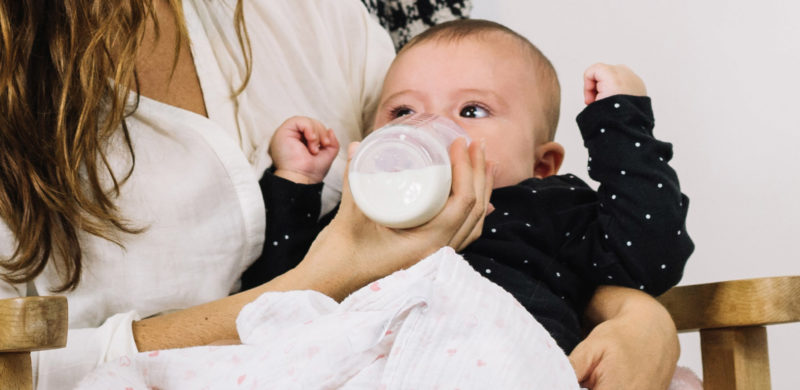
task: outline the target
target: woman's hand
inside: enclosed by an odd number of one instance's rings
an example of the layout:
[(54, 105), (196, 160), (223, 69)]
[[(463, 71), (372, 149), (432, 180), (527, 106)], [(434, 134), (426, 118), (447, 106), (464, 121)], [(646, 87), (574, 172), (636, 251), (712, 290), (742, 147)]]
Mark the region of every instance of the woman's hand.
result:
[(575, 348), (569, 357), (581, 385), (592, 390), (629, 389), (663, 390), (668, 388), (674, 372), (680, 351), (674, 322), (664, 307), (650, 296), (637, 290), (613, 286), (600, 286), (585, 313), (591, 323), (597, 324), (586, 339)]
[[(489, 207), (488, 203), (493, 183), (492, 164), (485, 162), (483, 142), (474, 142), (467, 148), (464, 138), (454, 142), (450, 149), (450, 156), (452, 163), (452, 188), (450, 196), (442, 211), (430, 221), (418, 227), (407, 229), (393, 229), (377, 224), (366, 217), (353, 202), (348, 181), (345, 176), (342, 204), (335, 218), (318, 236), (305, 258), (298, 267), (306, 272), (320, 272), (326, 283), (317, 289), (337, 299), (342, 299), (351, 292), (375, 280), (401, 269), (409, 267), (444, 246), (450, 246), (459, 250), (475, 240), (481, 233), (483, 221)], [(351, 158), (356, 144), (351, 144), (348, 151)]]

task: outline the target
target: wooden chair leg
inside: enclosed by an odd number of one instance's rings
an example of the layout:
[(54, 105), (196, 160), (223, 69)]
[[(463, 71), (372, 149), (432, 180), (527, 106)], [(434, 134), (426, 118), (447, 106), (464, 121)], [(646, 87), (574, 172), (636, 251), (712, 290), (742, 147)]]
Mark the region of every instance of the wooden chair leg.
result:
[(11, 389), (32, 390), (31, 365), (31, 361), (30, 352), (5, 352), (0, 354), (0, 383), (3, 389)]
[(766, 328), (762, 326), (751, 327), (706, 329), (700, 331), (703, 362), (703, 381), (705, 390), (767, 390), (771, 388)]

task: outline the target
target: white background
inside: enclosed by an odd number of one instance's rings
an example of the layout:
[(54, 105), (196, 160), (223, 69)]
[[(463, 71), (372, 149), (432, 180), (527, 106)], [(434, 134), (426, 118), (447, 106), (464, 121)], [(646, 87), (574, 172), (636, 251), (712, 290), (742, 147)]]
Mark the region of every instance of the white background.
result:
[[(589, 181), (585, 169), (587, 157), (573, 118), (582, 108), (582, 71), (594, 62), (628, 64), (645, 82), (653, 101), (656, 120), (655, 136), (674, 145), (673, 167), (678, 171), (683, 191), (691, 198), (687, 229), (697, 246), (680, 284), (783, 275), (800, 275), (800, 177), (797, 152), (800, 139), (800, 3), (775, 0), (645, 1), (633, 0), (583, 1), (476, 0), (472, 17), (490, 19), (504, 24), (532, 40), (551, 60), (559, 73), (562, 89), (562, 114), (556, 138), (568, 151), (562, 171), (574, 173)], [(800, 373), (796, 360), (800, 355), (800, 324), (770, 326), (768, 332), (773, 389), (792, 389), (800, 387)], [(682, 355), (679, 364), (687, 366), (700, 375), (699, 335), (681, 335)]]

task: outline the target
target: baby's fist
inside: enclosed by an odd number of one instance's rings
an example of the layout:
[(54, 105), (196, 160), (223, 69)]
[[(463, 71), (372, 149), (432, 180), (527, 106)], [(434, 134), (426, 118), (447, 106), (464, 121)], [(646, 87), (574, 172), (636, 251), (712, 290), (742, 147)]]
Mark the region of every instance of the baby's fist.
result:
[(269, 153), (276, 168), (275, 175), (296, 183), (309, 184), (321, 182), (331, 165), (338, 152), (339, 144), (332, 130), (323, 125), (320, 121), (306, 117), (295, 116), (288, 119), (277, 129), (272, 138), (269, 149)]
[(647, 93), (644, 83), (631, 69), (624, 65), (609, 65), (601, 63), (597, 63), (589, 67), (584, 73), (584, 91), (585, 103), (589, 104), (595, 101), (618, 94), (622, 94), (638, 96), (645, 96)]

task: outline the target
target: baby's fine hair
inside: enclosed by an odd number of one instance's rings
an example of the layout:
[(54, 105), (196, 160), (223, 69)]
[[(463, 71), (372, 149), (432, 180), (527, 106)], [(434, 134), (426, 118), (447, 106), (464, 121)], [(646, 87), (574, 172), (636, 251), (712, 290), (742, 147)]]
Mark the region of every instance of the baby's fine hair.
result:
[(531, 109), (541, 109), (544, 115), (543, 122), (547, 137), (547, 141), (553, 141), (559, 118), (560, 108), (560, 87), (556, 71), (547, 57), (534, 45), (528, 39), (507, 27), (495, 22), (479, 19), (460, 19), (439, 24), (434, 26), (414, 37), (398, 52), (398, 56), (415, 46), (428, 41), (447, 41), (456, 42), (468, 38), (488, 38), (493, 33), (500, 33), (512, 38), (519, 43), (524, 52), (529, 53), (534, 70), (538, 87), (543, 96), (542, 103), (544, 107), (536, 107)]

